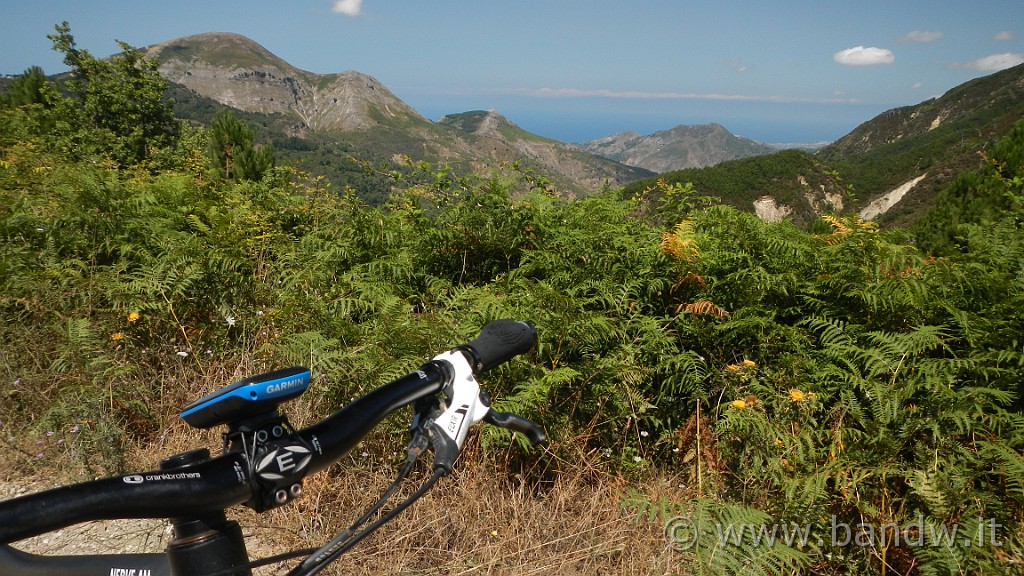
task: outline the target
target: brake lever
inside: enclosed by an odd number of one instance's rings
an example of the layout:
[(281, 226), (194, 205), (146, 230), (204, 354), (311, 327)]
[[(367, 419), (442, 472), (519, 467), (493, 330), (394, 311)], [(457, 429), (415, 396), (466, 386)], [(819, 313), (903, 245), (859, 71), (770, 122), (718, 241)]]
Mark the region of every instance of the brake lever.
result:
[(434, 468), (443, 470), (445, 474), (449, 473), (459, 453), (468, 433), (469, 428), (483, 419), (490, 407), (481, 402), (479, 385), (476, 380), (469, 360), (461, 351), (453, 350), (434, 357), (434, 362), (444, 362), (452, 372), (451, 384), (443, 391), (448, 400), (439, 406), (440, 413), (432, 411), (429, 425), (431, 445), (435, 455)]
[(507, 412), (499, 412), (492, 409), (484, 416), (483, 421), (487, 423), (523, 434), (529, 440), (532, 445), (536, 446), (545, 443), (547, 439), (545, 432), (540, 426), (530, 420), (516, 414)]
[(523, 434), (532, 444), (536, 445), (546, 441), (546, 434), (539, 426), (527, 419), (511, 413), (493, 411), (489, 394), (479, 388), (470, 359), (458, 349), (436, 356), (434, 361), (444, 361), (453, 372), (451, 386), (445, 390), (447, 402), (433, 405), (435, 409), (421, 411), (429, 423), (430, 441), (435, 456), (434, 468), (449, 473), (460, 451), (470, 427), (482, 421)]

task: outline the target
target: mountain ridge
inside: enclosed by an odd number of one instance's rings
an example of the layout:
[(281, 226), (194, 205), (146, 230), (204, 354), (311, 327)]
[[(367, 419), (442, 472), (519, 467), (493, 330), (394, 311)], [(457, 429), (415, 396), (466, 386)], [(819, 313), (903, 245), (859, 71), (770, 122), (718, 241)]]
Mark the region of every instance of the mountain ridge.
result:
[(372, 76), (351, 70), (334, 74), (317, 74), (294, 67), (251, 39), (235, 33), (211, 32), (171, 40), (145, 48), (147, 57), (159, 56), (160, 60), (160, 73), (166, 78), (226, 105), (250, 112), (274, 114), (295, 114), (307, 128), (316, 131), (335, 129), (344, 130), (364, 130), (383, 124), (405, 123), (427, 127), (431, 122), (402, 101)]
[(940, 191), (962, 172), (975, 169), (985, 161), (987, 148), (1011, 131), (1014, 124), (1024, 118), (1024, 64), (968, 81), (949, 90), (941, 96), (913, 105), (891, 109), (857, 126), (849, 133), (818, 152), (817, 156), (841, 173), (865, 202), (886, 205), (885, 211), (874, 213), (876, 208), (861, 207), (862, 215), (871, 213), (884, 225), (912, 226), (923, 213), (933, 205)]
[[(373, 77), (356, 71), (320, 75), (294, 67), (245, 36), (232, 33), (205, 33), (167, 41), (143, 49), (148, 57), (159, 57), (159, 72), (171, 82), (204, 97), (245, 112), (278, 116), (276, 122), (288, 136), (306, 138), (315, 134), (321, 140), (363, 149), (380, 160), (389, 161), (403, 156), (461, 167), (466, 171), (476, 171), (498, 162), (515, 161), (549, 175), (554, 181), (575, 193), (584, 193), (610, 183), (618, 186), (653, 173), (589, 154), (575, 146), (533, 135), (518, 127), (476, 135), (444, 122), (432, 122), (409, 106)], [(515, 126), (504, 117), (491, 119), (495, 125)]]
[[(501, 162), (517, 162), (546, 176), (572, 193), (585, 194), (609, 185), (622, 186), (659, 174), (674, 174), (679, 162), (705, 166), (761, 154), (772, 155), (779, 148), (734, 136), (718, 124), (676, 127), (645, 136), (633, 132), (614, 134), (582, 145), (566, 144), (527, 132), (493, 110), (450, 114), (432, 123), (368, 75), (353, 71), (318, 75), (294, 67), (244, 36), (228, 33), (207, 33), (164, 42), (145, 49), (148, 56), (160, 56), (160, 70), (171, 82), (223, 104), (272, 117), (288, 136), (306, 138), (316, 134), (325, 145), (372, 152), (385, 161), (400, 156), (450, 165), (466, 172), (484, 170)], [(981, 162), (986, 147), (1008, 132), (1014, 121), (1024, 117), (1024, 69), (1023, 65), (956, 86), (940, 97), (885, 112), (857, 126), (852, 132), (813, 154), (814, 162), (771, 182), (789, 181), (789, 195), (806, 195), (804, 180), (814, 183), (812, 193), (835, 196), (840, 185), (857, 194), (841, 204), (844, 210), (866, 210), (862, 215), (901, 225), (913, 222), (934, 200), (941, 188), (962, 171), (974, 168)], [(724, 156), (719, 143), (716, 157), (707, 150), (716, 141), (743, 145), (734, 157)], [(748, 199), (736, 204), (765, 203), (765, 193), (750, 189)], [(784, 165), (793, 170), (797, 164), (766, 159), (765, 165)], [(817, 198), (808, 206), (840, 206)], [(674, 149), (688, 141), (691, 147)], [(813, 177), (808, 170), (822, 171)]]
[(629, 165), (647, 169), (657, 173), (708, 166), (728, 160), (773, 153), (777, 150), (771, 146), (734, 135), (717, 122), (700, 125), (678, 125), (672, 128), (645, 135), (632, 131), (617, 133), (585, 143), (582, 148), (591, 153)]

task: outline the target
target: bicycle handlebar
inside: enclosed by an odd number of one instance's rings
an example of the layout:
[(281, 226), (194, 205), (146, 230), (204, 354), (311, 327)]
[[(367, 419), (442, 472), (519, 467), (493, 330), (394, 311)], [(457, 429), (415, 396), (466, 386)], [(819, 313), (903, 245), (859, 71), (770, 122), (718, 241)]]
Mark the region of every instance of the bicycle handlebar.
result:
[[(279, 438), (254, 461), (244, 451), (233, 451), (211, 459), (206, 449), (180, 455), (164, 462), (168, 469), (102, 479), (31, 494), (0, 503), (0, 544), (10, 543), (86, 521), (134, 518), (167, 518), (200, 516), (245, 503), (261, 511), (276, 503), (260, 501), (256, 492), (261, 483), (277, 482), (284, 486), (276, 493), (279, 504), (301, 494), (301, 484), (289, 484), (335, 463), (393, 411), (443, 391), (450, 396), (444, 420), (431, 422), (437, 467), (450, 469), (469, 427), (482, 419), (527, 434), (531, 441), (543, 441), (543, 430), (527, 420), (490, 411), (486, 395), (481, 394), (473, 377), (531, 349), (537, 336), (532, 324), (502, 319), (488, 324), (476, 339), (439, 356), (413, 372), (369, 392), (315, 424)], [(452, 430), (453, 414), (461, 416), (456, 430)]]

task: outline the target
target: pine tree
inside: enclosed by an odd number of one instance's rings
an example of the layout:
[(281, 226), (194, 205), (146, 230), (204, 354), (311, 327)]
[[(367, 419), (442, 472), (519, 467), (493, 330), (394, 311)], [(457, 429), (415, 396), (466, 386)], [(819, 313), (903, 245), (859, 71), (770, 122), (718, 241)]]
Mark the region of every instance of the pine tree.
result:
[(265, 173), (274, 167), (275, 163), (272, 145), (255, 145), (255, 132), (247, 123), (239, 119), (229, 110), (224, 109), (218, 112), (211, 125), (210, 137), (207, 149), (207, 156), (215, 174), (222, 178), (230, 180), (260, 180)]
[(55, 88), (46, 76), (42, 68), (33, 66), (28, 69), (11, 84), (10, 88), (0, 101), (0, 106), (12, 108), (32, 104), (50, 105), (58, 97)]

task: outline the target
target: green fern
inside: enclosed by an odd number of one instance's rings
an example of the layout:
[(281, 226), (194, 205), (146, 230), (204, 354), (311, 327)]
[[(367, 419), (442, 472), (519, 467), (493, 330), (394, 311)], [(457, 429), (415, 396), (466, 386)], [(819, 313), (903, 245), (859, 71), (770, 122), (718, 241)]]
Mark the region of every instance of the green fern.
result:
[(724, 575), (740, 574), (771, 575), (794, 574), (814, 563), (816, 543), (807, 537), (813, 533), (800, 525), (778, 521), (770, 515), (754, 508), (706, 499), (697, 499), (684, 506), (667, 501), (650, 502), (634, 495), (626, 503), (639, 514), (653, 519), (657, 518), (665, 527), (667, 540), (679, 556), (681, 565), (693, 574)]

